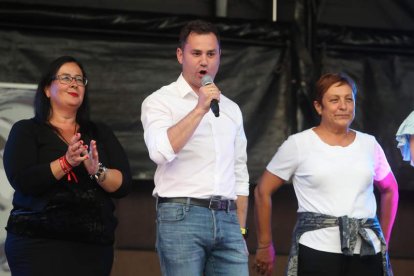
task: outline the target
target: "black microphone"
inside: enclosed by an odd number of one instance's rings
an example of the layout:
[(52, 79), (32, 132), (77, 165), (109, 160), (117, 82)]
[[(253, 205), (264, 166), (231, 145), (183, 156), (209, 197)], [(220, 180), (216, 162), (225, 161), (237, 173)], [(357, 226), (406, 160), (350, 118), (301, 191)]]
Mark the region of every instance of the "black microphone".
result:
[[(219, 117), (219, 109), (218, 100), (213, 98), (210, 104), (210, 108), (214, 114), (216, 116), (214, 117)], [(213, 80), (211, 76), (209, 75), (204, 75), (201, 80), (202, 87), (213, 83)]]

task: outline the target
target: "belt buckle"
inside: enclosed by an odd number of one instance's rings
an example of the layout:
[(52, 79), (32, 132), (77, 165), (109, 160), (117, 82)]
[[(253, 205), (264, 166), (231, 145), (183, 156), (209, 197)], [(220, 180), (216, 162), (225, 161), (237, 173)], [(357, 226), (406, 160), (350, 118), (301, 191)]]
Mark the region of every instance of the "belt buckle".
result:
[(209, 209), (216, 210), (222, 210), (227, 208), (226, 203), (228, 202), (221, 200), (221, 196), (214, 196), (210, 198), (209, 207)]
[(230, 207), (230, 202), (229, 200), (225, 200), (220, 196), (214, 196), (210, 198), (209, 209), (216, 210), (228, 210)]

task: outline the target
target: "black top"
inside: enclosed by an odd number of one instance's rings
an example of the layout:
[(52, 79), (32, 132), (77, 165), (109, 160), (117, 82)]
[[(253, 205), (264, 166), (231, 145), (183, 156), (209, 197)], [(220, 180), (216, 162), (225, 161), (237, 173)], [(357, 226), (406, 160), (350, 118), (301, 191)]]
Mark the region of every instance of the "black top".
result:
[(73, 169), (78, 181), (70, 180), (65, 176), (59, 180), (54, 179), (49, 163), (66, 154), (68, 146), (49, 125), (31, 119), (19, 121), (13, 125), (4, 152), (4, 167), (9, 181), (15, 190), (13, 201), (13, 206), (6, 229), (15, 234), (31, 237), (48, 238), (105, 244), (113, 244), (114, 238), (114, 232), (117, 222), (113, 214), (114, 206), (111, 197), (118, 198), (125, 196), (129, 191), (132, 180), (127, 157), (121, 145), (113, 133), (106, 125), (91, 123), (79, 131), (84, 144), (89, 145), (91, 139), (96, 139), (99, 159), (108, 168), (117, 169), (122, 172), (123, 180), (121, 187), (113, 193), (109, 193), (103, 190), (95, 180), (91, 179), (82, 163)]

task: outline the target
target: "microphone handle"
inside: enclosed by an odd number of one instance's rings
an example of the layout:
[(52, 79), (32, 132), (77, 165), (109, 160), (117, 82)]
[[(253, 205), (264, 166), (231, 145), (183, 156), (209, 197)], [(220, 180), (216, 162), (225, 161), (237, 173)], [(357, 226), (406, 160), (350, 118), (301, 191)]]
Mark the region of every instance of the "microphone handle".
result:
[(210, 104), (210, 109), (211, 109), (215, 116), (215, 117), (219, 117), (219, 106), (218, 101), (217, 99), (213, 99)]

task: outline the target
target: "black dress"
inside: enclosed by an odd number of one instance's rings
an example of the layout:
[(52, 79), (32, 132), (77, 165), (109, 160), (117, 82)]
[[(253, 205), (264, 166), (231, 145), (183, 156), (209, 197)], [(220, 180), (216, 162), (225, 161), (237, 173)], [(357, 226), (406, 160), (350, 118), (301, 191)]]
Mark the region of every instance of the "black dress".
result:
[(118, 198), (126, 195), (130, 189), (131, 177), (128, 160), (122, 147), (111, 130), (103, 124), (91, 124), (80, 129), (82, 139), (88, 146), (91, 139), (96, 140), (100, 160), (106, 167), (120, 170), (123, 176), (123, 182), (120, 188), (113, 193), (107, 193), (90, 177), (82, 164), (74, 168), (75, 177), (64, 177), (59, 180), (55, 179), (50, 168), (50, 162), (64, 155), (67, 149), (65, 142), (46, 124), (31, 119), (17, 122), (11, 130), (5, 148), (3, 161), (7, 176), (15, 191), (13, 199), (13, 207), (7, 224), (6, 255), (13, 275), (109, 275), (112, 266), (114, 233), (117, 222), (113, 214), (114, 206), (111, 197)]

